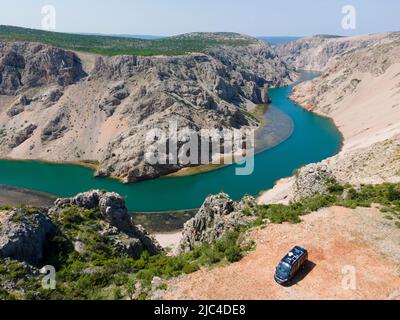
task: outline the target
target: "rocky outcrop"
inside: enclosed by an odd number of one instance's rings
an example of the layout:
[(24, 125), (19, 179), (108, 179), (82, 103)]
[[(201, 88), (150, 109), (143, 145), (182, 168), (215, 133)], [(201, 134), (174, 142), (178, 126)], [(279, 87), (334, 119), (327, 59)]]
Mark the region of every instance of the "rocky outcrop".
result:
[(239, 203), (234, 202), (227, 194), (221, 193), (217, 195), (212, 195), (207, 198), (195, 217), (185, 223), (184, 228), (179, 246), (179, 250), (183, 252), (190, 251), (199, 245), (212, 242), (219, 239), (229, 232), (234, 230), (239, 227), (248, 224), (256, 218), (252, 214), (255, 204), (255, 200), (251, 197), (246, 197)]
[(73, 206), (90, 210), (93, 209), (99, 209), (102, 214), (104, 219), (114, 226), (120, 229), (129, 229), (131, 226), (131, 217), (128, 213), (127, 209), (125, 206), (125, 202), (117, 193), (108, 193), (104, 191), (96, 190), (95, 190), (79, 194), (72, 198), (66, 198), (56, 199), (54, 207), (50, 208), (49, 215), (58, 215), (60, 210), (69, 206)]
[(10, 118), (12, 118), (20, 114), (25, 111), (32, 111), (29, 107), (31, 104), (39, 104), (46, 108), (51, 106), (55, 103), (62, 97), (64, 93), (63, 94), (62, 88), (57, 87), (53, 87), (46, 91), (35, 96), (29, 97), (24, 94), (20, 95), (17, 101), (8, 109), (7, 114)]
[(287, 205), (292, 202), (301, 201), (302, 199), (314, 196), (318, 194), (326, 194), (326, 193), (331, 185), (337, 182), (344, 182), (338, 178), (331, 165), (326, 160), (320, 163), (310, 164), (297, 170), (294, 176), (280, 180), (272, 189), (265, 192), (257, 199), (257, 203), (262, 204), (283, 204)]
[(24, 105), (21, 104), (17, 104), (13, 106), (7, 111), (7, 114), (9, 117), (13, 117), (23, 112), (25, 108)]
[(61, 108), (57, 113), (46, 125), (43, 129), (41, 136), (42, 143), (43, 142), (47, 142), (51, 141), (56, 140), (63, 136), (64, 133), (69, 130), (69, 117), (68, 112), (65, 108)]
[(328, 165), (330, 166), (335, 177), (338, 181), (344, 184), (349, 183), (354, 185), (367, 184), (378, 184), (386, 182), (396, 183), (400, 182), (400, 133), (388, 139), (374, 143), (372, 145), (342, 152), (336, 156), (327, 161)]
[(20, 42), (8, 43), (0, 42), (0, 94), (14, 94), (24, 89), (46, 85), (56, 84), (62, 86), (66, 86), (71, 84), (84, 75), (79, 59), (75, 54), (69, 51), (40, 44)]
[[(0, 299), (49, 299), (43, 288), (53, 283), (46, 276), (55, 269), (57, 285), (51, 292), (53, 298), (66, 296), (59, 293), (62, 287), (71, 288), (80, 281), (88, 292), (100, 292), (99, 286), (109, 293), (110, 284), (115, 283), (119, 290), (124, 290), (116, 297), (112, 296), (106, 299), (121, 299), (121, 294), (125, 297), (132, 297), (136, 293), (135, 299), (142, 298), (144, 294), (150, 293), (140, 278), (139, 270), (148, 270), (149, 255), (163, 254), (163, 250), (156, 240), (139, 225), (135, 225), (127, 211), (124, 200), (117, 194), (98, 190), (94, 190), (64, 199), (58, 199), (48, 210), (29, 207), (16, 209), (0, 208)], [(165, 286), (163, 279), (153, 277), (151, 292), (155, 297), (160, 295)], [(88, 299), (79, 288), (73, 295)], [(135, 283), (127, 282), (131, 276)], [(158, 256), (152, 261), (161, 261)], [(135, 292), (130, 291), (136, 287)]]
[(328, 190), (328, 186), (331, 181), (335, 179), (331, 170), (328, 166), (324, 164), (319, 163), (317, 164), (311, 164), (302, 168), (297, 172), (294, 187), (294, 199), (298, 200), (318, 194), (323, 194)]
[[(49, 211), (49, 216), (57, 221), (63, 218), (65, 208), (75, 207), (89, 210), (98, 209), (101, 215), (98, 233), (107, 238), (118, 252), (127, 254), (135, 259), (139, 258), (142, 252), (146, 250), (151, 254), (155, 254), (160, 253), (163, 249), (153, 237), (147, 233), (145, 229), (139, 225), (135, 225), (125, 206), (125, 202), (118, 194), (97, 190), (79, 194), (73, 198), (61, 199), (56, 200), (55, 205)], [(74, 245), (82, 250), (86, 246), (78, 239), (73, 239)]]
[(100, 109), (106, 113), (108, 117), (112, 116), (114, 113), (116, 109), (122, 102), (125, 99), (130, 95), (129, 91), (125, 88), (125, 84), (123, 83), (118, 83), (113, 86), (108, 91), (103, 97), (99, 107), (100, 107)]
[(31, 137), (36, 129), (37, 129), (37, 126), (33, 124), (30, 124), (23, 129), (15, 133), (15, 134), (11, 139), (11, 141), (9, 145), (12, 148), (18, 147), (20, 145)]
[(36, 97), (33, 99), (29, 101), (29, 105), (32, 101), (36, 101), (38, 100), (46, 106), (48, 107), (52, 105), (60, 99), (63, 95), (64, 94), (61, 88), (55, 87), (57, 88), (52, 88), (42, 94), (38, 97)]
[(0, 258), (10, 258), (21, 261), (27, 262), (34, 265), (38, 264), (43, 257), (44, 247), (48, 240), (57, 233), (57, 227), (48, 219), (44, 213), (31, 209), (16, 209), (10, 212), (0, 211)]
[[(80, 254), (87, 254), (87, 250), (103, 243), (111, 246), (119, 255), (125, 254), (137, 260), (145, 250), (152, 255), (160, 253), (164, 250), (153, 237), (140, 225), (135, 225), (125, 206), (124, 200), (117, 194), (94, 190), (66, 199), (57, 199), (54, 205), (48, 211), (29, 208), (0, 211), (0, 258), (8, 258), (36, 265), (52, 257), (45, 255), (54, 251), (54, 241), (61, 241), (56, 239), (63, 239), (65, 250), (74, 250)], [(90, 220), (84, 216), (91, 214)]]
[(234, 79), (236, 84), (240, 85), (248, 83), (249, 85), (255, 84), (258, 90), (262, 90), (264, 86), (272, 87), (283, 86), (290, 84), (295, 80), (296, 76), (292, 69), (287, 66), (285, 62), (281, 60), (275, 50), (261, 41), (260, 41), (255, 44), (247, 46), (240, 46), (232, 50), (227, 47), (213, 49), (209, 51), (209, 55), (220, 62), (225, 66), (235, 71), (241, 75), (241, 77)]
[(284, 62), (298, 69), (317, 71), (323, 71), (340, 61), (349, 53), (387, 41), (387, 38), (391, 36), (391, 34), (385, 33), (380, 34), (366, 35), (350, 37), (341, 37), (325, 35), (319, 35), (311, 37), (302, 38), (287, 44), (274, 46), (275, 51)]
[[(220, 40), (237, 38), (239, 45), (214, 47), (202, 53), (190, 53), (179, 56), (160, 56), (148, 57), (124, 56), (106, 57), (88, 54), (82, 55), (44, 45), (25, 43), (1, 43), (0, 48), (0, 95), (16, 95), (15, 99), (9, 99), (0, 112), (0, 125), (3, 130), (0, 139), (0, 156), (12, 158), (18, 152), (18, 158), (41, 159), (52, 161), (71, 161), (96, 160), (100, 163), (96, 175), (119, 177), (125, 182), (135, 182), (175, 172), (189, 165), (183, 164), (152, 165), (145, 161), (144, 154), (150, 147), (146, 141), (147, 132), (155, 128), (168, 131), (169, 123), (176, 123), (178, 129), (187, 128), (197, 131), (204, 129), (237, 129), (258, 126), (257, 121), (247, 113), (258, 104), (269, 102), (267, 88), (291, 83), (297, 75), (275, 53), (271, 47), (250, 37), (232, 34), (193, 34), (188, 37), (206, 37)], [(24, 126), (27, 119), (37, 126), (36, 133), (26, 140), (31, 148), (20, 148), (15, 153), (11, 135)]]

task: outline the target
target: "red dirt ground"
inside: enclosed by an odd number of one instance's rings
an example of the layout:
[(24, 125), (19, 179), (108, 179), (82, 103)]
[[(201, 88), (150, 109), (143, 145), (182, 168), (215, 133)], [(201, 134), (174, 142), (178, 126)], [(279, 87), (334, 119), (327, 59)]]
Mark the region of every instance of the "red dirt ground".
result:
[[(256, 250), (243, 258), (240, 262), (210, 270), (202, 270), (170, 283), (165, 299), (223, 300), (230, 299), (257, 299), (261, 300), (284, 299), (400, 299), (400, 229), (394, 226), (393, 222), (384, 219), (381, 213), (375, 209), (360, 209), (353, 210), (337, 207), (333, 207), (305, 216), (300, 224), (269, 225), (265, 228), (253, 231), (251, 237), (257, 244)], [(310, 262), (303, 273), (296, 277), (291, 286), (285, 287), (278, 285), (274, 280), (275, 268), (281, 258), (295, 245), (300, 245), (308, 249)], [(355, 270), (355, 288), (348, 288), (349, 270)]]

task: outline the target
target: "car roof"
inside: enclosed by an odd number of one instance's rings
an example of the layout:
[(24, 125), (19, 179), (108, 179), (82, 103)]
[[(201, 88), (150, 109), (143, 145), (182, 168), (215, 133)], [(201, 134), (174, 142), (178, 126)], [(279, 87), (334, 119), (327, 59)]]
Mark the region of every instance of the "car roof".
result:
[(282, 260), (283, 262), (287, 263), (292, 266), (293, 265), (304, 255), (307, 253), (307, 250), (306, 250), (299, 246), (295, 246)]

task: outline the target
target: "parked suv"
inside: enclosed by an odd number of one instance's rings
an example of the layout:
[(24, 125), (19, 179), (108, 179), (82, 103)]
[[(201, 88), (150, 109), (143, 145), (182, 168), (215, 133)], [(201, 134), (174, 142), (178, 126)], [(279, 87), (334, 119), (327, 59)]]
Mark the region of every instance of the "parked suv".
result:
[(298, 272), (304, 266), (308, 259), (308, 251), (300, 246), (296, 246), (284, 257), (276, 268), (275, 277), (276, 282), (280, 284), (284, 284), (290, 282), (293, 278)]

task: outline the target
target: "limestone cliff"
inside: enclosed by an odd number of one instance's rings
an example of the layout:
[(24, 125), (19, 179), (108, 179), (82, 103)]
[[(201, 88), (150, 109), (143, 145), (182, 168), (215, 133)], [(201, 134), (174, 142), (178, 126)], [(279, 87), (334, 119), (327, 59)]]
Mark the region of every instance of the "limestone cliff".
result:
[(346, 54), (364, 48), (373, 46), (386, 41), (390, 41), (390, 33), (381, 33), (379, 34), (363, 35), (351, 37), (343, 37), (324, 35), (318, 35), (304, 38), (291, 42), (287, 44), (274, 46), (275, 50), (282, 60), (298, 69), (318, 71), (323, 71), (342, 59)]
[(203, 53), (189, 53), (185, 55), (169, 57), (163, 56), (144, 57), (136, 56), (121, 56), (107, 57), (73, 52), (40, 44), (17, 42), (0, 44), (0, 157), (57, 161), (78, 161), (91, 160), (99, 163), (97, 174), (103, 176), (115, 176), (126, 182), (133, 182), (155, 177), (181, 169), (184, 165), (173, 165), (151, 166), (144, 161), (145, 139), (148, 130), (155, 128), (166, 129), (170, 122), (177, 122), (178, 128), (187, 127), (196, 130), (204, 128), (238, 128), (256, 126), (257, 122), (247, 112), (258, 104), (269, 102), (267, 87), (289, 84), (296, 74), (279, 59), (272, 48), (262, 42), (242, 46), (223, 46), (212, 48)]

